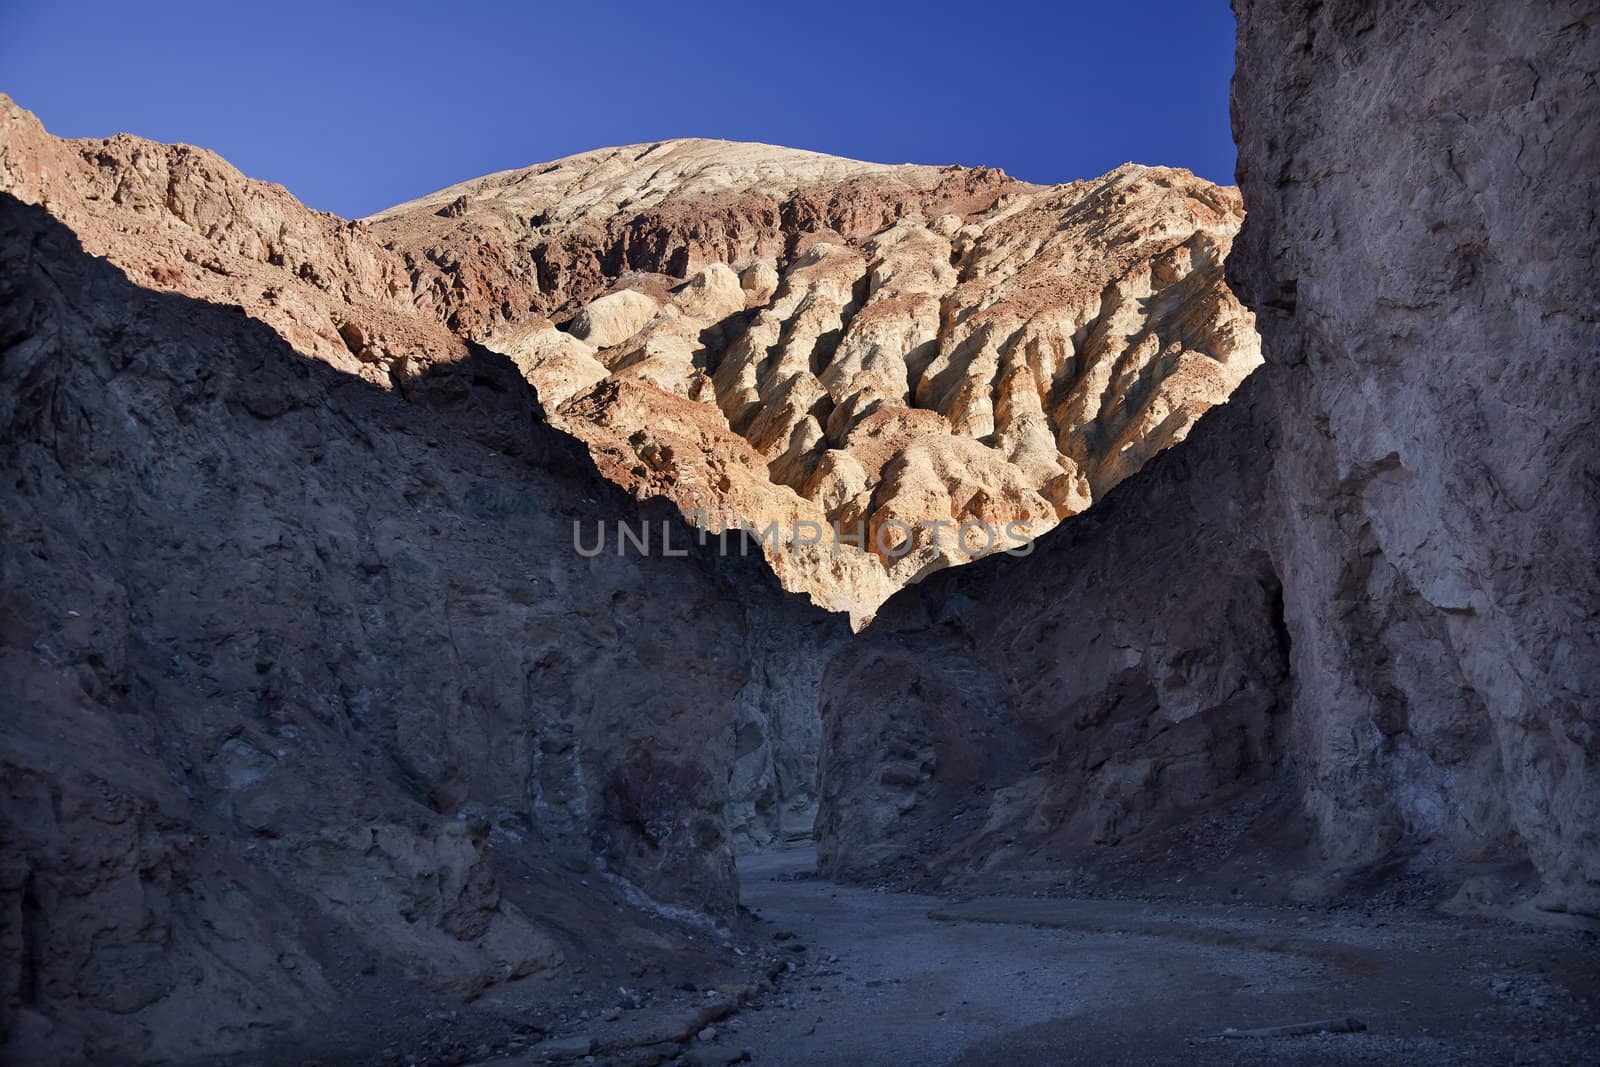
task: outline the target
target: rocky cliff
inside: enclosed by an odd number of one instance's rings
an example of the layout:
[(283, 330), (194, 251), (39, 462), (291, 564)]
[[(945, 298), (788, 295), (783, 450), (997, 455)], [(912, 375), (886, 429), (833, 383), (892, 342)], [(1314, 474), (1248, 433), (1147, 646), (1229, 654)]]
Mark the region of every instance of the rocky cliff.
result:
[[(536, 421), (533, 394), (505, 358), (469, 346), (413, 382), (407, 399), (303, 356), (237, 309), (138, 288), (42, 211), (5, 195), (0, 206), (0, 412), (4, 597), (0, 893), (5, 965), (0, 1014), (10, 1054), (29, 1060), (183, 1060), (305, 1035), (361, 1003), (412, 1004), (416, 1014), (474, 999), (536, 1022), (561, 991), (662, 969), (729, 969), (684, 932), (728, 923), (738, 900), (723, 806), (743, 741), (741, 719), (784, 704), (796, 649), (844, 625), (785, 595), (759, 560), (713, 554), (664, 506), (643, 516), (690, 554), (583, 558), (572, 550), (572, 519), (641, 521), (638, 505), (600, 477), (576, 443)], [(373, 1035), (347, 1022), (323, 1046), (358, 1048)], [(411, 1025), (373, 1012), (373, 1025)]]
[(830, 659), (822, 682), (823, 750), (818, 854), (824, 870), (838, 877), (956, 883), (991, 874), (1055, 887), (1087, 867), (1103, 878), (1132, 852), (1147, 886), (1161, 881), (1152, 854), (1168, 874), (1233, 862), (1232, 844), (1254, 828), (1231, 811), (1235, 803), (1280, 814), (1290, 645), (1279, 619), (1282, 592), (1263, 535), (1260, 502), (1269, 472), (1272, 437), (1259, 385), (1252, 380), (1226, 406), (1206, 418), (1183, 447), (1165, 454), (1091, 510), (1040, 540), (1029, 558), (994, 557), (932, 577), (889, 600), (871, 627)]
[(453, 328), (513, 358), (536, 386), (554, 422), (586, 441), (607, 475), (639, 495), (663, 494), (711, 528), (778, 523), (783, 547), (767, 554), (787, 587), (863, 620), (905, 582), (1034, 536), (1077, 513), (1160, 450), (1183, 438), (1195, 418), (1224, 399), (1260, 361), (1251, 319), (1222, 282), (1222, 263), (1242, 217), (1237, 194), (1178, 170), (1128, 165), (1096, 180), (1039, 188), (990, 170), (877, 165), (761, 145), (685, 139), (606, 150), (474, 180), (373, 217), (370, 232), (406, 259), (416, 302)]
[[(377, 242), (364, 222), (350, 222), (306, 208), (281, 187), (248, 178), (215, 154), (193, 146), (160, 144), (125, 134), (106, 139), (65, 140), (48, 135), (34, 116), (0, 95), (0, 185), (27, 203), (39, 204), (71, 227), (87, 251), (108, 258), (138, 285), (241, 308), (304, 355), (354, 377), (415, 400), (421, 390), (437, 396), (442, 380), (455, 389), (468, 378), (455, 372), (434, 376), (435, 366), (494, 366), (490, 388), (501, 389), (505, 362), (438, 322), (426, 300), (419, 311), (406, 261)], [(737, 712), (740, 754), (728, 811), (733, 837), (742, 845), (760, 844), (809, 827), (815, 804), (814, 783), (818, 733), (814, 693), (819, 667), (808, 640), (795, 641), (797, 652), (759, 633), (750, 638), (784, 663), (755, 682), (741, 683)], [(462, 431), (492, 447), (520, 451), (532, 412), (543, 412), (533, 395), (519, 384), (499, 403), (461, 421)], [(591, 541), (604, 516), (576, 509), (567, 519), (584, 523), (584, 537)], [(651, 492), (608, 465), (604, 472), (646, 497)], [(661, 411), (655, 409), (623, 431), (636, 432)]]
[(1249, 222), (1229, 267), (1234, 286), (1261, 314), (1283, 428), (1274, 463), (1269, 536), (1285, 590), (1284, 622), (1293, 644), (1295, 741), (1305, 809), (1317, 827), (1325, 862), (1359, 867), (1414, 856), (1471, 864), (1528, 859), (1544, 884), (1543, 905), (1600, 914), (1600, 572), (1593, 547), (1600, 541), (1600, 378), (1596, 378), (1600, 167), (1595, 78), (1600, 66), (1600, 19), (1588, 3), (1323, 4), (1309, 20), (1279, 4), (1242, 1), (1234, 115)]
[(1584, 5), (1322, 3), (1314, 8), (1243, 0), (1233, 94), (1246, 224), (1227, 267), (1234, 288), (1257, 311), (1269, 364), (1228, 406), (1070, 525), (1042, 539), (1031, 560), (989, 560), (902, 592), (825, 673), (822, 843), (825, 866), (837, 873), (947, 879), (994, 871), (1055, 885), (1084, 869), (1207, 877), (1276, 888), (1287, 864), (1302, 873), (1290, 889), (1313, 897), (1408, 878), (1465, 906), (1529, 898), (1541, 908), (1600, 914), (1595, 728), (1600, 711), (1600, 575), (1593, 553), (1600, 519), (1594, 192), (1600, 157), (1594, 122), (1600, 26)]
[(413, 313), (405, 264), (368, 235), (365, 225), (308, 209), (280, 186), (249, 179), (212, 152), (191, 146), (162, 144), (124, 134), (105, 139), (66, 140), (50, 136), (31, 114), (0, 93), (0, 188), (26, 203), (42, 205), (75, 231), (87, 252), (111, 259), (137, 284), (241, 308), (279, 334), (298, 351), (342, 371), (383, 386), (403, 385), (434, 361), (459, 359), (466, 349), (461, 340), (429, 317)]

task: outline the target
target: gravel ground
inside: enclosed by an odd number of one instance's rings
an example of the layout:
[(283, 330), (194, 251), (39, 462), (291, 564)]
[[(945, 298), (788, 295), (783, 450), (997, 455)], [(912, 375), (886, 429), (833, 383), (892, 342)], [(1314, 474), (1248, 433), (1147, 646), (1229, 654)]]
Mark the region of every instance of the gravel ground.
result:
[[(764, 938), (791, 955), (793, 968), (776, 987), (694, 1041), (678, 1063), (752, 1062), (761, 1066), (1121, 1063), (1503, 1064), (1600, 1062), (1600, 945), (1594, 934), (1391, 909), (1373, 913), (1245, 906), (1185, 907), (1129, 901), (985, 898), (961, 900), (836, 885), (814, 877), (810, 849), (753, 856), (742, 862), (743, 898)], [(1358, 1032), (1232, 1038), (1224, 1032), (1349, 1018), (1366, 1027)]]

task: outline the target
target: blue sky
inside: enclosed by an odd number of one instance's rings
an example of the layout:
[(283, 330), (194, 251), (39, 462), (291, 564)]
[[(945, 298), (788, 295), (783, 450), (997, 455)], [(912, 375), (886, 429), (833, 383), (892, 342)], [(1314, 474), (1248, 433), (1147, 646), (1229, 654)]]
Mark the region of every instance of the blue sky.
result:
[(756, 140), (883, 162), (987, 164), (1028, 180), (1050, 182), (1093, 176), (1128, 160), (1187, 167), (1212, 180), (1231, 183), (1234, 159), (1226, 109), (1234, 22), (1224, 0), (1154, 0), (1148, 2), (788, 3), (388, 3), (75, 3), (68, 0), (0, 0), (0, 86), (60, 136), (104, 136), (121, 131), (213, 148), (248, 174), (280, 182), (312, 206), (356, 217), (469, 177), (604, 146), (687, 135)]

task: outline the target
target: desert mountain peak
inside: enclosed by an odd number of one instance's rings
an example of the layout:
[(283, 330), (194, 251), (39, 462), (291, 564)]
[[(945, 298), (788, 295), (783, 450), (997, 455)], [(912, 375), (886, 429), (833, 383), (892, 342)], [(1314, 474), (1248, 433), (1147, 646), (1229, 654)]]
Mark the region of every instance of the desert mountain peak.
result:
[(461, 195), (495, 202), (511, 210), (548, 205), (554, 219), (572, 220), (631, 209), (645, 210), (668, 198), (743, 192), (781, 193), (811, 182), (836, 182), (858, 176), (894, 177), (911, 185), (935, 185), (941, 173), (960, 168), (865, 162), (817, 152), (760, 143), (703, 138), (679, 138), (602, 148), (470, 179), (371, 215), (369, 222), (441, 208)]

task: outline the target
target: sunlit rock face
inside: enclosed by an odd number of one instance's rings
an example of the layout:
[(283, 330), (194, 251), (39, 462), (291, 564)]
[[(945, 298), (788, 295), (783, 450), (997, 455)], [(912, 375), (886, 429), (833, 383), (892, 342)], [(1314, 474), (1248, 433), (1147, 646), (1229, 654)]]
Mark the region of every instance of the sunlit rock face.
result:
[(870, 164), (761, 145), (688, 139), (611, 149), (475, 180), (373, 217), (370, 231), (407, 261), (416, 302), (456, 329), (513, 358), (536, 387), (554, 423), (586, 441), (607, 475), (640, 495), (667, 495), (709, 529), (778, 523), (782, 544), (766, 553), (786, 586), (864, 621), (893, 590), (941, 568), (1019, 544), (1083, 509), (1162, 449), (1182, 439), (1198, 415), (1224, 400), (1260, 360), (1252, 319), (1224, 285), (1221, 265), (1243, 217), (1238, 194), (1178, 170), (1127, 165), (1098, 179), (1044, 188), (990, 170)]

